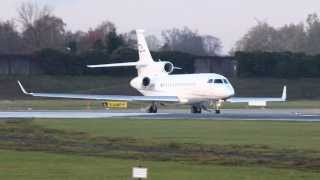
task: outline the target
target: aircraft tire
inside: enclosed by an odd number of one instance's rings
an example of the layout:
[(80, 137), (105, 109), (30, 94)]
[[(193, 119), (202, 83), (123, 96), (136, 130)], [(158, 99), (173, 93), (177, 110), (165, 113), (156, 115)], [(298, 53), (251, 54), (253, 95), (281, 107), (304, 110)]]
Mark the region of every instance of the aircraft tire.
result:
[(191, 107), (191, 113), (196, 114), (201, 114), (202, 112), (202, 111), (201, 107), (197, 106), (196, 107), (195, 105)]

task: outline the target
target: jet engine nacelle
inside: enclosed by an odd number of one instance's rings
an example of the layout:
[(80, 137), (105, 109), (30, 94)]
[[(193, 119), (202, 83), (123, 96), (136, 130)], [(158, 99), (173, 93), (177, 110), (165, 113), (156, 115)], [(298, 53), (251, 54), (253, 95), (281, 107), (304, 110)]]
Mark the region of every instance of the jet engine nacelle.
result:
[(151, 83), (151, 79), (148, 77), (144, 77), (142, 80), (142, 85), (143, 87), (147, 87), (150, 86)]
[(165, 61), (161, 61), (159, 62), (154, 62), (150, 64), (140, 66), (140, 68), (138, 65), (138, 70), (139, 74), (146, 76), (155, 76), (163, 74), (170, 74), (174, 71), (175, 67), (174, 66), (171, 62)]
[(149, 89), (154, 87), (154, 83), (152, 79), (152, 78), (146, 76), (144, 77), (137, 77), (132, 80), (131, 81), (130, 83), (133, 88), (140, 89)]
[(161, 65), (162, 67), (163, 72), (170, 74), (174, 71), (174, 65), (170, 62), (159, 62), (163, 64)]

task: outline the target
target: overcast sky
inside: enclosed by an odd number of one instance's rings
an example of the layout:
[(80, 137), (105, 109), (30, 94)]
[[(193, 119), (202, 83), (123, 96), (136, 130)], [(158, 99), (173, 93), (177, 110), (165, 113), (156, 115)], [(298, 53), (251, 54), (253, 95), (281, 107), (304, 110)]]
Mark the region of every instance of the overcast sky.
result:
[[(309, 13), (320, 13), (320, 0), (309, 0), (305, 1), (299, 0), (29, 0), (39, 2), (41, 4), (49, 4), (54, 7), (54, 14), (63, 18), (67, 25), (67, 28), (71, 30), (87, 30), (91, 27), (93, 27), (105, 20), (113, 21), (117, 26), (120, 32), (126, 32), (133, 29), (140, 28), (146, 29), (149, 34), (160, 34), (161, 30), (175, 27), (179, 28), (185, 26), (198, 30), (202, 34), (210, 34), (218, 37), (222, 40), (224, 48), (224, 52), (228, 52), (241, 37), (246, 33), (248, 29), (256, 24), (256, 19), (266, 21), (270, 24), (277, 27), (287, 23), (298, 23), (304, 21)], [(0, 20), (6, 20), (16, 17), (16, 11), (17, 7), (20, 3), (28, 0), (0, 0)]]

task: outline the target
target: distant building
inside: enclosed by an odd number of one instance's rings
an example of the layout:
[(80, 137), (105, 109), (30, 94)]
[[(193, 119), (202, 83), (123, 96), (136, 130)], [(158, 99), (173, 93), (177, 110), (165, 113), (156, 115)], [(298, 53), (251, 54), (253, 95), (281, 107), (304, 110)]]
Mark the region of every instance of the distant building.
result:
[(195, 73), (217, 73), (228, 77), (232, 77), (236, 76), (237, 72), (237, 63), (234, 57), (230, 56), (203, 56), (205, 57), (200, 57), (194, 60), (194, 69)]

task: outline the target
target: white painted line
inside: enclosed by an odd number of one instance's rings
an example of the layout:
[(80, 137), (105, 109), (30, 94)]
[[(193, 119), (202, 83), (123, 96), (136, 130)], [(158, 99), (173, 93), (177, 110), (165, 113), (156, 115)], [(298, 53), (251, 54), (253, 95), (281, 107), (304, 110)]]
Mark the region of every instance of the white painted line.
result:
[(306, 114), (302, 114), (298, 116), (305, 117), (319, 117), (320, 119), (320, 115), (310, 115)]

